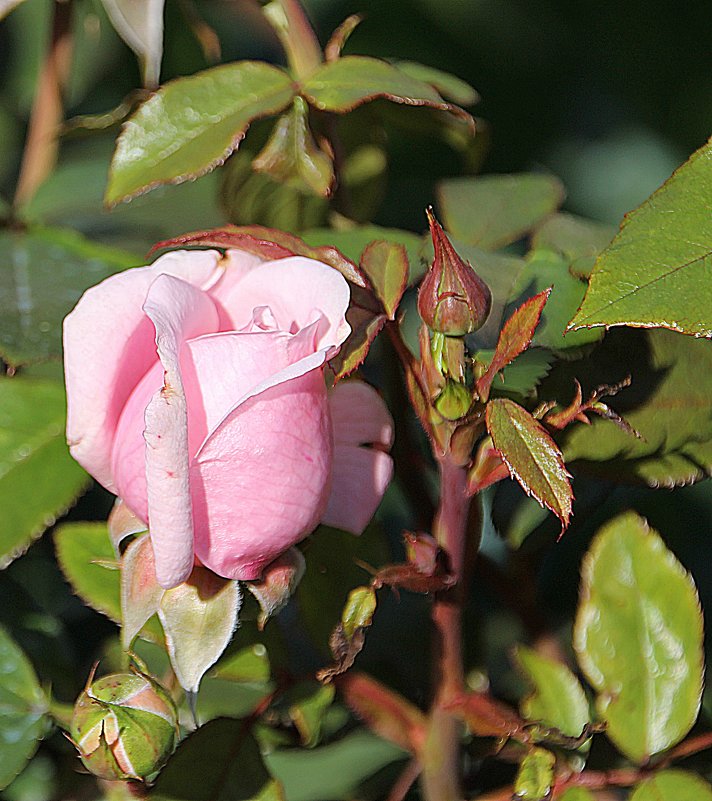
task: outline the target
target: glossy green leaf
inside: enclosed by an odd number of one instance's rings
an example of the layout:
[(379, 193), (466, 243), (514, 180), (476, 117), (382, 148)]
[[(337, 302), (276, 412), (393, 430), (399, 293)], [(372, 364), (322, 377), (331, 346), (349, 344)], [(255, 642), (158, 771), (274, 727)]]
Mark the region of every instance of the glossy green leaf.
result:
[(312, 105), (323, 111), (345, 113), (366, 102), (379, 98), (385, 98), (394, 102), (415, 106), (425, 106), (453, 113), (471, 121), (469, 115), (461, 109), (446, 102), (431, 84), (413, 77), (396, 66), (379, 59), (363, 56), (344, 56), (336, 61), (324, 64), (301, 85), (301, 93)]
[(0, 357), (13, 366), (62, 357), (61, 324), (63, 319), (71, 310), (85, 289), (99, 282), (111, 274), (136, 263), (136, 258), (123, 252), (91, 243), (75, 233), (67, 230), (35, 228), (26, 232), (0, 231), (0, 352)]
[(526, 755), (520, 765), (514, 784), (514, 797), (523, 801), (542, 801), (549, 797), (554, 778), (555, 755), (546, 749), (538, 748), (532, 748)]
[(284, 801), (284, 795), (279, 783), (273, 779), (265, 766), (257, 743), (247, 728), (244, 721), (224, 718), (211, 721), (195, 731), (183, 741), (160, 774), (151, 792), (151, 801)]
[(237, 148), (252, 120), (278, 113), (286, 107), (294, 95), (292, 80), (283, 70), (265, 63), (244, 61), (211, 68), (195, 75), (168, 83), (143, 104), (126, 124), (119, 138), (111, 167), (105, 201), (112, 205), (165, 183), (179, 183), (206, 173), (222, 162)]
[(227, 646), (237, 625), (241, 596), (238, 582), (221, 578), (205, 568), (195, 567), (187, 581), (171, 589), (165, 591), (161, 599), (158, 615), (164, 630), (170, 660), (179, 682), (186, 691), (196, 693), (203, 675), (219, 658)]
[(574, 630), (574, 646), (582, 669), (597, 692), (597, 711), (607, 725), (607, 735), (628, 758), (640, 763), (676, 744), (687, 734), (697, 718), (703, 683), (702, 616), (694, 582), (656, 533), (635, 513), (629, 512), (613, 520), (599, 531), (583, 563), (581, 597)]
[(434, 67), (411, 61), (398, 61), (394, 64), (402, 72), (415, 79), (429, 84), (444, 97), (462, 106), (470, 106), (475, 104), (480, 100), (479, 95), (474, 88), (458, 77)]
[(75, 593), (88, 605), (118, 623), (121, 619), (121, 600), (119, 564), (108, 534), (106, 523), (65, 523), (55, 529), (54, 536), (57, 558), (63, 573)]
[(500, 333), (495, 351), (486, 371), (476, 382), (476, 390), (482, 400), (486, 403), (493, 380), (498, 373), (524, 351), (528, 348), (530, 344), (551, 290), (547, 289), (526, 301), (516, 309), (505, 323)]
[(611, 384), (631, 376), (631, 384), (608, 402), (643, 438), (638, 439), (607, 420), (594, 416), (590, 426), (574, 424), (557, 438), (568, 462), (577, 462), (579, 469), (613, 480), (671, 487), (699, 480), (712, 472), (712, 412), (709, 401), (712, 385), (712, 343), (706, 340), (697, 340), (664, 330), (643, 331), (622, 330), (609, 333), (601, 346), (583, 361), (557, 365), (543, 386), (542, 397), (567, 402), (573, 391), (575, 378), (581, 381), (585, 395), (601, 384)]
[(559, 181), (550, 175), (526, 174), (497, 175), (448, 179), (440, 184), (438, 190), (438, 207), (445, 227), (458, 239), (486, 250), (495, 250), (521, 238), (556, 209), (563, 199), (564, 191)]
[(588, 277), (593, 267), (596, 256), (610, 243), (616, 231), (610, 226), (566, 213), (560, 212), (546, 219), (535, 232), (531, 242), (532, 249), (538, 250), (548, 249), (553, 250), (571, 262), (570, 271), (577, 276)]
[(712, 786), (700, 776), (681, 770), (674, 769), (657, 772), (637, 785), (629, 797), (629, 801), (712, 801)]
[(48, 702), (40, 687), (31, 664), (4, 629), (0, 628), (0, 789), (7, 787), (34, 753), (48, 726), (47, 712)]
[(329, 196), (334, 178), (333, 160), (317, 143), (309, 126), (308, 107), (303, 98), (295, 97), (292, 108), (278, 120), (266, 145), (252, 163), (253, 169), (267, 174), (277, 181), (305, 192), (324, 197)]
[(525, 267), (518, 276), (507, 312), (509, 313), (526, 299), (549, 288), (551, 291), (531, 344), (549, 348), (560, 354), (571, 349), (590, 345), (601, 340), (604, 333), (600, 330), (566, 331), (567, 320), (580, 303), (585, 293), (587, 285), (586, 280), (571, 273), (569, 260), (553, 252), (553, 251), (531, 251), (527, 258)]
[(528, 720), (541, 722), (545, 726), (555, 728), (567, 736), (576, 737), (581, 735), (590, 718), (588, 701), (578, 680), (566, 665), (546, 657), (530, 648), (520, 645), (515, 651), (516, 663), (533, 689), (533, 693), (527, 696), (521, 703), (521, 714)]
[(364, 250), (360, 260), (360, 267), (367, 276), (377, 296), (383, 305), (389, 318), (394, 319), (398, 305), (406, 288), (409, 274), (409, 263), (406, 249), (403, 245), (386, 241), (376, 241), (369, 244)]
[[(550, 351), (544, 348), (531, 348), (519, 355), (499, 373), (492, 383), (490, 391), (497, 397), (505, 396), (522, 402), (532, 396), (540, 382), (546, 377), (557, 357)], [(493, 350), (475, 351), (473, 357), (486, 366), (490, 365), (494, 354)]]
[(618, 234), (596, 262), (584, 303), (570, 322), (571, 327), (627, 325), (650, 327), (658, 326), (698, 336), (712, 336), (712, 283), (708, 280), (712, 261), (712, 222), (708, 210), (712, 204), (712, 139), (701, 148), (637, 209), (626, 216)]
[[(265, 761), (270, 770), (284, 785), (287, 801), (333, 801), (337, 799), (358, 798), (361, 784), (390, 764), (410, 757), (408, 753), (372, 734), (363, 730), (357, 730), (348, 734), (331, 744), (310, 750), (294, 749), (278, 750), (266, 756)], [(387, 795), (391, 785), (386, 783), (383, 787), (383, 798)]]
[(0, 378), (0, 507), (0, 567), (4, 566), (26, 550), (33, 540), (37, 537), (73, 504), (88, 484), (88, 476), (69, 455), (65, 439), (65, 399), (63, 386), (55, 381), (18, 376), (13, 378)]
[(374, 589), (369, 586), (363, 586), (352, 589), (344, 606), (341, 619), (345, 636), (350, 639), (358, 628), (370, 626), (376, 607), (376, 595)]
[(563, 458), (558, 448), (546, 430), (523, 408), (509, 399), (494, 399), (488, 403), (486, 414), (487, 427), (496, 448), (506, 463), (512, 477), (518, 481), (527, 493), (533, 496), (539, 503), (552, 511), (561, 520), (562, 532), (568, 526), (573, 496)]

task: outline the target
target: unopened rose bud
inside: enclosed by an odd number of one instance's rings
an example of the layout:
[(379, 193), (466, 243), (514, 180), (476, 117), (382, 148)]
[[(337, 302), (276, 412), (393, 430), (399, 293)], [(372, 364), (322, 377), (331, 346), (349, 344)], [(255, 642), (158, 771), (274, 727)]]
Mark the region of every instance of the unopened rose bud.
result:
[(440, 415), (447, 420), (457, 420), (465, 416), (469, 410), (472, 403), (472, 393), (465, 384), (448, 379), (443, 390), (434, 401), (435, 407)]
[(460, 337), (477, 330), (483, 326), (491, 308), (491, 293), (488, 286), (477, 274), (470, 264), (458, 255), (430, 208), (426, 210), (435, 252), (434, 260), (421, 285), (418, 296), (418, 310), (422, 319), (435, 331), (453, 337)]
[(75, 705), (71, 731), (72, 738), (80, 753), (82, 761), (88, 770), (98, 777), (109, 780), (144, 779), (160, 769), (175, 748), (177, 729), (177, 713), (172, 699), (160, 685), (139, 672), (105, 676), (89, 684), (79, 697)]

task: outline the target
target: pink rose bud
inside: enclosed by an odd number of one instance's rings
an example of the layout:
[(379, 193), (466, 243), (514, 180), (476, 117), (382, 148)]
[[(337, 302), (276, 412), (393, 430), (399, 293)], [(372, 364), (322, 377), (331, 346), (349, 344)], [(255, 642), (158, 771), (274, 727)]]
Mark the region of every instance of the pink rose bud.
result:
[(87, 769), (98, 777), (110, 780), (145, 779), (158, 771), (174, 750), (177, 734), (177, 713), (172, 699), (160, 685), (140, 672), (104, 676), (89, 684), (77, 700), (72, 721), (71, 736)]
[(349, 286), (338, 271), (321, 262), (298, 256), (269, 261), (232, 248), (223, 255), (215, 250), (171, 251), (148, 266), (117, 273), (86, 292), (64, 323), (65, 371), (68, 403), (67, 436), (72, 456), (105, 487), (122, 498), (128, 509), (150, 529), (158, 582), (167, 589), (185, 581), (197, 561), (228, 579), (258, 580), (264, 567), (322, 523), (358, 533), (368, 524), (391, 478), (392, 419), (377, 392), (360, 381), (345, 381), (328, 393), (323, 370), (351, 331), (345, 317), (350, 297)]
[(460, 258), (430, 208), (426, 210), (434, 248), (435, 258), (421, 285), (418, 296), (418, 310), (422, 319), (434, 331), (453, 337), (461, 337), (482, 327), (488, 317), (491, 305), (491, 293), (488, 286), (477, 274), (470, 264)]

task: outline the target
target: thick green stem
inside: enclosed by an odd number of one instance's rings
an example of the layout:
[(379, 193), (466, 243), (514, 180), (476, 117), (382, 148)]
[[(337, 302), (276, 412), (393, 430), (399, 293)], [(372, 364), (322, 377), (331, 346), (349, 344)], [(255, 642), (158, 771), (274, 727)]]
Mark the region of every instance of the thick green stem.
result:
[(439, 459), (441, 486), (440, 504), (433, 524), (433, 533), (439, 545), (448, 553), (451, 570), (456, 580), (453, 588), (438, 595), (433, 603), (432, 618), (434, 629), (433, 653), (434, 673), (434, 696), (429, 717), (428, 731), (423, 757), (422, 788), (425, 801), (462, 801), (460, 748), (461, 724), (446, 708), (463, 690), (464, 684), (462, 652), (462, 609), (464, 598), (464, 569), (466, 538), (470, 500), (466, 491), (466, 470), (447, 453)]

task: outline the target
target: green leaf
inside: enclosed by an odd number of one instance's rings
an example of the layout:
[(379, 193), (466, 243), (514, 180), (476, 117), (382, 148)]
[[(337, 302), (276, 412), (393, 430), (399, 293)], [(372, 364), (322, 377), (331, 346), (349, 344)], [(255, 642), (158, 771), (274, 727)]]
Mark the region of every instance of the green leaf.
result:
[(350, 639), (358, 628), (370, 626), (376, 607), (376, 597), (375, 590), (369, 586), (360, 586), (351, 591), (343, 608), (341, 620), (345, 636)]
[[(274, 775), (284, 784), (287, 801), (331, 801), (335, 799), (358, 798), (361, 783), (395, 761), (400, 761), (411, 755), (405, 751), (364, 730), (357, 730), (329, 745), (309, 750), (299, 749), (278, 750), (265, 757), (265, 762)], [(390, 786), (386, 786), (383, 790), (385, 798)]]
[(454, 75), (433, 67), (412, 61), (396, 61), (395, 65), (402, 72), (415, 79), (429, 84), (443, 96), (462, 106), (470, 106), (475, 104), (480, 100), (479, 95), (475, 89), (467, 83)]
[(624, 325), (647, 327), (662, 327), (697, 336), (712, 336), (712, 283), (708, 280), (712, 264), (712, 222), (708, 210), (712, 204), (712, 139), (701, 148), (638, 208), (626, 216), (619, 232), (611, 244), (600, 256), (592, 273), (590, 286), (583, 304), (569, 324), (571, 328)]
[(74, 306), (84, 290), (121, 269), (135, 264), (136, 258), (121, 251), (93, 244), (71, 231), (35, 228), (26, 232), (0, 231), (0, 307), (0, 356), (13, 367), (48, 359), (61, 358), (61, 322)]
[(530, 344), (551, 290), (547, 289), (526, 301), (516, 309), (506, 322), (500, 333), (496, 348), (491, 361), (486, 371), (476, 382), (476, 389), (483, 402), (487, 400), (492, 383), (496, 375), (500, 371), (528, 348)]
[(314, 747), (319, 742), (323, 720), (326, 713), (333, 703), (335, 695), (335, 688), (333, 684), (321, 685), (313, 681), (298, 688), (298, 694), (290, 696), (289, 715), (300, 734), (303, 745), (308, 748)]
[(390, 320), (395, 319), (395, 313), (408, 283), (409, 267), (408, 258), (406, 249), (403, 245), (386, 241), (375, 241), (366, 246), (360, 260), (360, 267), (367, 276), (377, 296), (382, 303)]
[(187, 692), (196, 693), (203, 675), (216, 662), (227, 646), (237, 625), (241, 598), (238, 581), (225, 580), (203, 567), (196, 567), (187, 581), (163, 593), (158, 613), (166, 638), (166, 644), (173, 668), (180, 684)]
[(236, 682), (245, 682), (266, 683), (270, 678), (270, 663), (266, 648), (260, 643), (247, 646), (220, 660), (212, 673), (215, 678)]
[(593, 267), (595, 259), (598, 255), (610, 242), (616, 231), (610, 226), (570, 214), (560, 212), (546, 219), (533, 235), (530, 246), (535, 250), (553, 250), (561, 255), (571, 263), (570, 270), (575, 276), (588, 277)]
[(525, 698), (520, 705), (522, 715), (528, 720), (542, 722), (545, 726), (555, 728), (567, 736), (576, 737), (581, 735), (590, 718), (588, 701), (578, 680), (566, 665), (543, 656), (529, 648), (521, 645), (516, 648), (515, 655), (517, 665), (534, 689), (533, 693)]
[(554, 778), (555, 754), (545, 749), (534, 747), (527, 753), (521, 764), (514, 783), (514, 798), (521, 799), (525, 801), (542, 801), (549, 796)]
[(276, 67), (260, 62), (243, 61), (212, 68), (186, 78), (180, 78), (165, 85), (141, 106), (125, 126), (119, 138), (111, 167), (105, 201), (112, 205), (165, 183), (178, 183), (204, 174), (223, 162), (237, 148), (252, 120), (278, 113), (286, 107), (294, 96), (293, 82), (287, 73)]
[[(58, 561), (64, 575), (75, 593), (87, 604), (117, 623), (121, 621), (120, 575), (118, 562), (108, 534), (106, 523), (66, 523), (56, 528), (54, 538)], [(111, 569), (110, 564), (115, 564), (116, 569)]]
[(630, 796), (628, 801), (712, 801), (712, 786), (700, 776), (681, 770), (675, 769), (671, 770), (663, 770), (644, 780), (636, 786)]
[(63, 385), (51, 380), (16, 377), (0, 379), (0, 504), (2, 511), (0, 518), (0, 567), (4, 566), (26, 550), (33, 540), (37, 537), (73, 504), (89, 482), (87, 475), (69, 455), (64, 435), (65, 419), (65, 401)]
[(346, 319), (351, 328), (351, 332), (336, 356), (329, 363), (337, 380), (347, 376), (359, 367), (365, 359), (374, 340), (387, 320), (386, 315), (382, 313), (378, 304), (372, 294), (358, 287), (352, 287), (351, 294), (351, 301), (346, 313)]
[(509, 399), (494, 399), (488, 403), (486, 414), (487, 427), (496, 448), (504, 460), (513, 478), (517, 480), (528, 494), (533, 495), (538, 502), (552, 511), (561, 521), (562, 531), (566, 529), (570, 518), (573, 496), (563, 458), (558, 448), (546, 430), (523, 408)]
[[(516, 357), (513, 362), (503, 368), (499, 376), (495, 378), (490, 391), (497, 397), (505, 396), (522, 403), (532, 396), (540, 382), (546, 377), (556, 359), (555, 355), (550, 351), (544, 348), (530, 348)], [(486, 366), (490, 364), (494, 355), (494, 350), (475, 351), (473, 357)]]
[(301, 93), (313, 105), (320, 110), (341, 113), (350, 111), (363, 103), (379, 98), (414, 106), (425, 106), (450, 112), (473, 123), (470, 116), (461, 109), (446, 102), (430, 83), (415, 78), (393, 65), (379, 59), (363, 56), (344, 56), (336, 61), (324, 64), (302, 84)]
[(458, 239), (486, 250), (496, 250), (521, 238), (550, 214), (554, 212), (563, 199), (564, 191), (559, 181), (550, 175), (521, 174), (458, 178), (445, 180), (438, 187), (438, 207), (445, 227)]
[(262, 759), (258, 745), (248, 730), (245, 721), (223, 718), (211, 721), (194, 732), (183, 741), (160, 774), (151, 792), (151, 801), (283, 801), (284, 795), (279, 784), (269, 774)]
[(0, 629), (0, 790), (8, 786), (34, 753), (48, 726), (48, 702), (39, 685), (32, 666), (4, 629)]
[(541, 396), (565, 402), (573, 391), (576, 377), (581, 381), (585, 396), (601, 384), (612, 383), (631, 377), (632, 384), (609, 402), (611, 406), (644, 438), (638, 439), (606, 420), (594, 416), (590, 426), (573, 424), (558, 439), (568, 463), (576, 462), (578, 469), (614, 480), (670, 487), (694, 482), (712, 473), (712, 419), (709, 402), (712, 385), (712, 342), (697, 340), (664, 330), (646, 331), (619, 330), (608, 334), (604, 343), (584, 362), (575, 362), (558, 365), (543, 386)]
[(597, 801), (590, 791), (581, 787), (573, 787), (566, 790), (560, 797), (560, 801)]
[(574, 646), (582, 669), (597, 692), (597, 711), (607, 725), (607, 735), (628, 758), (640, 763), (676, 744), (687, 734), (697, 718), (703, 683), (702, 617), (694, 582), (656, 533), (635, 513), (629, 512), (610, 522), (599, 531), (583, 563), (581, 597), (574, 630)]
[(275, 180), (298, 189), (303, 192), (325, 197), (329, 196), (334, 178), (334, 171), (332, 159), (316, 142), (310, 127), (308, 117), (308, 106), (302, 97), (295, 97), (292, 108), (278, 120), (266, 145), (252, 163), (254, 169), (269, 175)]
[(551, 251), (531, 251), (527, 258), (526, 265), (519, 275), (512, 293), (509, 309), (522, 303), (522, 301), (551, 287), (551, 292), (533, 337), (532, 344), (549, 348), (568, 357), (567, 351), (589, 345), (602, 340), (603, 332), (599, 330), (566, 331), (567, 320), (580, 303), (586, 291), (587, 281), (572, 274), (569, 261)]

